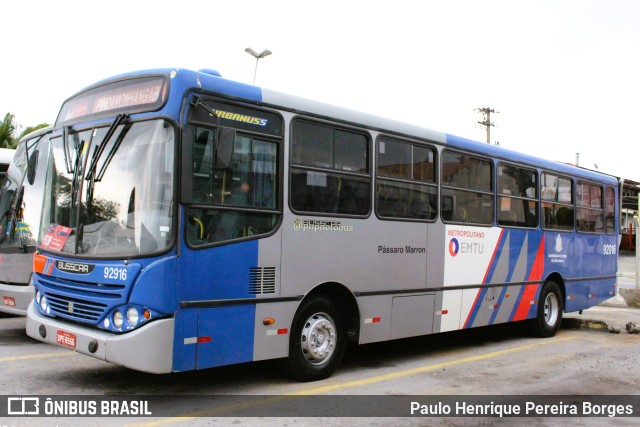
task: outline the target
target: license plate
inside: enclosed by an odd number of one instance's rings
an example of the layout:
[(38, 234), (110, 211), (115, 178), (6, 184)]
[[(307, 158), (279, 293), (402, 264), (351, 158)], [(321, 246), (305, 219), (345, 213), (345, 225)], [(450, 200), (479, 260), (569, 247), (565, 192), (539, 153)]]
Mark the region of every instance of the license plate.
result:
[(15, 300), (13, 297), (3, 296), (3, 304), (6, 306), (11, 307), (15, 307), (16, 305)]
[(57, 343), (64, 346), (75, 349), (76, 347), (76, 335), (62, 330), (58, 330), (57, 333)]

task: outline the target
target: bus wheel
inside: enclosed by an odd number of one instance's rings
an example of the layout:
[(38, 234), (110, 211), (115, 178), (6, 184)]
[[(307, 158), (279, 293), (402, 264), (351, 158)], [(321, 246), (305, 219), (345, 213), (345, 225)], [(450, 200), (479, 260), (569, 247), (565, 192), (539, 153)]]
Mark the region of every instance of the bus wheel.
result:
[(290, 337), (289, 350), (289, 357), (281, 361), (281, 366), (290, 377), (300, 381), (314, 381), (329, 377), (337, 368), (344, 354), (346, 347), (346, 339), (341, 317), (331, 301), (325, 297), (318, 295), (311, 298), (302, 305), (295, 316)]
[(545, 338), (555, 336), (560, 327), (563, 311), (562, 294), (559, 285), (553, 281), (547, 281), (543, 286), (539, 298), (536, 318), (529, 321), (529, 325), (532, 332), (537, 336)]

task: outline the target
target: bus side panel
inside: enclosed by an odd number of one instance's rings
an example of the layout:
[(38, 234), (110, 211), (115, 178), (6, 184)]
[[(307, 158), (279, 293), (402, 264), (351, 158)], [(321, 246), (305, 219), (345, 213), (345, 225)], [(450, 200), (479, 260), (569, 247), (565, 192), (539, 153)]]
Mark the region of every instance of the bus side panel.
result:
[(589, 286), (588, 303), (590, 307), (597, 305), (615, 296), (616, 292), (616, 278), (610, 278), (605, 279), (595, 280), (590, 281)]
[(198, 309), (198, 324), (196, 341), (197, 349), (197, 369), (201, 369), (238, 363), (253, 361), (254, 339), (254, 322), (256, 309), (255, 305), (240, 305), (235, 306)]
[(130, 303), (135, 303), (152, 308), (165, 314), (171, 314), (176, 312), (177, 306), (175, 295), (175, 283), (177, 275), (177, 270), (178, 258), (172, 255), (157, 259), (147, 266), (142, 269), (133, 286), (129, 300)]
[(17, 286), (27, 286), (33, 269), (33, 255), (30, 253), (20, 253), (16, 247), (15, 253), (2, 253), (0, 256), (0, 283), (11, 284)]
[(182, 309), (176, 314), (175, 321), (175, 327), (173, 349), (173, 371), (178, 372), (187, 371), (196, 369), (196, 344), (193, 339), (189, 340), (197, 331), (197, 309)]
[(488, 273), (495, 268), (500, 259), (497, 255), (504, 245), (504, 239), (502, 239), (503, 230), (498, 228), (476, 227), (452, 225), (447, 225), (442, 249), (446, 252), (444, 266), (444, 287), (451, 286), (460, 286), (479, 285), (485, 283)]
[(506, 286), (501, 288), (495, 302), (498, 309), (494, 311), (489, 321), (489, 324), (496, 324), (505, 323), (513, 320), (514, 313), (516, 312), (519, 305), (518, 303), (522, 300), (524, 286)]
[[(293, 319), (300, 302), (296, 301), (293, 302), (283, 302), (275, 303), (257, 304), (256, 308), (255, 323), (254, 328), (255, 332), (254, 337), (253, 360), (265, 360), (275, 358), (287, 357), (289, 350), (290, 325), (292, 325)], [(266, 326), (264, 320), (268, 318), (274, 319), (275, 323)]]
[(451, 331), (460, 329), (461, 321), (461, 311), (463, 294), (463, 290), (449, 290), (451, 291), (438, 292), (436, 298), (436, 304), (434, 318), (434, 323), (433, 327), (434, 333)]
[(588, 307), (588, 296), (590, 285), (590, 281), (586, 280), (572, 280), (566, 282), (565, 286), (566, 290), (565, 306), (564, 311), (567, 312), (571, 312), (584, 309)]
[[(481, 288), (471, 288), (460, 291), (447, 291), (443, 293), (441, 310), (436, 306), (436, 316), (440, 315), (440, 331), (474, 327), (527, 319), (535, 316), (536, 312), (535, 304), (541, 286), (536, 282), (541, 280), (544, 274), (545, 242), (544, 235), (538, 230), (509, 229), (448, 226), (445, 241), (448, 253), (445, 259), (445, 286), (478, 284), (487, 285), (498, 285)], [(514, 283), (514, 286), (498, 286), (506, 283)]]
[(402, 296), (393, 297), (390, 335), (390, 339), (397, 339), (429, 334), (433, 333), (434, 303), (435, 299), (434, 294)]
[(580, 233), (576, 233), (573, 238), (573, 246), (574, 250), (573, 263), (573, 273), (571, 282), (567, 284), (567, 301), (565, 311), (570, 312), (585, 309), (596, 304), (591, 301), (590, 292), (592, 286), (593, 278), (602, 276), (603, 267), (603, 263), (601, 255), (602, 239), (602, 235), (593, 235)]
[[(443, 266), (445, 262), (445, 256), (449, 256), (446, 244), (440, 244), (446, 241), (446, 227), (441, 223), (435, 223), (433, 224), (427, 224), (428, 235), (427, 248), (427, 288), (441, 288), (444, 282), (444, 271)], [(438, 296), (436, 302), (436, 306), (439, 307), (440, 301), (440, 296)]]
[(392, 299), (390, 295), (380, 295), (376, 296), (358, 297), (358, 303), (360, 310), (360, 332), (359, 343), (362, 344), (389, 340), (391, 323), (392, 309)]
[(427, 226), (423, 223), (408, 223), (397, 221), (380, 221), (374, 218), (366, 219), (307, 217), (285, 214), (283, 225), (283, 259), (287, 260), (282, 266), (282, 296), (300, 295), (305, 294), (318, 285), (329, 282), (339, 283), (353, 292), (386, 292), (391, 293), (396, 290), (426, 290), (427, 252)]
[(588, 290), (588, 285), (572, 280), (575, 276), (575, 250), (574, 245), (575, 235), (570, 232), (545, 232), (545, 250), (544, 273), (543, 279), (548, 277), (554, 273), (559, 274), (565, 281), (565, 288), (566, 294), (565, 298), (564, 311), (568, 312), (579, 310), (586, 302), (586, 298)]
[(574, 277), (581, 278), (590, 278), (602, 276), (603, 270), (603, 259), (602, 255), (603, 239), (603, 235), (593, 235), (576, 233), (574, 240), (574, 246), (575, 250), (574, 257)]
[(233, 305), (233, 300), (225, 304), (225, 300), (239, 299), (244, 300), (257, 297), (250, 291), (251, 270), (258, 266), (258, 240), (253, 240), (194, 250), (185, 246), (181, 247), (178, 297), (181, 305), (178, 318), (184, 317), (177, 327), (175, 344), (176, 366), (180, 363), (185, 366), (195, 362), (196, 369), (246, 362), (253, 360), (253, 348), (255, 316), (255, 305), (244, 302), (239, 305)]
[(612, 278), (603, 279), (600, 283), (596, 283), (595, 286), (598, 289), (593, 289), (593, 293), (597, 295), (595, 303), (597, 304), (616, 295), (616, 289), (617, 283), (616, 276), (618, 268), (618, 259), (617, 254), (619, 245), (618, 244), (618, 239), (616, 235), (605, 235), (602, 249), (603, 263), (603, 276), (608, 276)]
[(250, 291), (250, 269), (258, 266), (258, 240), (249, 241), (234, 243), (212, 248), (207, 248), (195, 250), (187, 248), (183, 248), (181, 256), (181, 264), (179, 294), (180, 302), (218, 300), (237, 298), (256, 298)]
[(604, 244), (602, 248), (603, 260), (603, 276), (614, 276), (617, 274), (618, 266), (618, 259), (617, 254), (619, 245), (618, 244), (618, 239), (616, 235), (604, 235)]

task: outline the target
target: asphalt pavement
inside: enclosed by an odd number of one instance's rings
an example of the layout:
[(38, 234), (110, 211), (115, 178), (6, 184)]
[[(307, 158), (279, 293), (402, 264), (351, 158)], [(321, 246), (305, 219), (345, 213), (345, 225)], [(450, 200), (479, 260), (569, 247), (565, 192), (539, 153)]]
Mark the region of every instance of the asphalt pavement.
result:
[(640, 289), (636, 287), (636, 261), (635, 253), (623, 252), (619, 254), (618, 265), (617, 282), (618, 294), (609, 300), (604, 302), (597, 306), (582, 311), (582, 312), (564, 313), (563, 327), (573, 327), (607, 331), (614, 333), (629, 333), (626, 326), (630, 323), (640, 329), (640, 308), (628, 304), (624, 297), (620, 293), (621, 289), (625, 295), (629, 292), (636, 292), (640, 293)]

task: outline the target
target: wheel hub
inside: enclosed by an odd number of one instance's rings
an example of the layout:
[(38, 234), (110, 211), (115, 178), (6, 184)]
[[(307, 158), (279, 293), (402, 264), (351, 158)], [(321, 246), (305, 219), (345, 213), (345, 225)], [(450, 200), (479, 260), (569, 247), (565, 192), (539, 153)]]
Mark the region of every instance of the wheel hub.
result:
[(551, 293), (545, 298), (544, 305), (544, 320), (547, 325), (552, 326), (556, 323), (558, 316), (559, 308), (559, 304), (556, 294)]
[(301, 344), (303, 353), (308, 362), (315, 365), (319, 365), (325, 363), (331, 356), (335, 350), (337, 341), (336, 329), (332, 319), (327, 315), (323, 313), (319, 313), (310, 317), (305, 324), (302, 331), (301, 340)]

